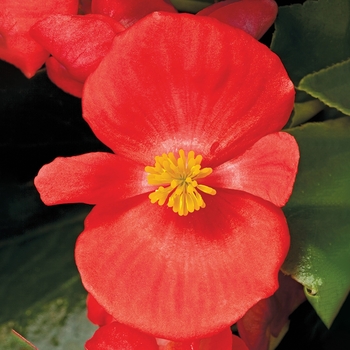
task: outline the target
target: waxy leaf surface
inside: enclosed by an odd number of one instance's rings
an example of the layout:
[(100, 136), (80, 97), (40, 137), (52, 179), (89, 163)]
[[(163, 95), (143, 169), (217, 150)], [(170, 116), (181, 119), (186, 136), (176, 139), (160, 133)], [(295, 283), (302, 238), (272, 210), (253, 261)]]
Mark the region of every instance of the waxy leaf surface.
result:
[(299, 88), (305, 91), (314, 97), (318, 99), (327, 105), (335, 108), (347, 115), (350, 115), (350, 84), (347, 77), (350, 77), (350, 59), (340, 63), (338, 63), (330, 67), (308, 75), (303, 78), (300, 83)]
[(276, 52), (281, 58), (294, 84), (298, 85), (299, 81), (306, 75), (347, 59), (350, 57), (350, 47), (349, 42), (350, 32), (349, 28), (350, 12), (350, 2), (347, 0), (320, 0), (318, 1), (306, 1), (303, 5), (297, 4), (290, 6), (280, 7), (276, 23), (276, 31), (271, 46), (272, 50)]
[(350, 206), (350, 180), (348, 175), (350, 171), (350, 121), (347, 117), (320, 123), (308, 124), (288, 131), (296, 138), (300, 148), (301, 157), (299, 171), (292, 196), (284, 209), (290, 229), (291, 237), (291, 248), (282, 269), (296, 279), (305, 286), (307, 297), (325, 324), (329, 327), (332, 323), (348, 293), (350, 285), (350, 224), (349, 220)]

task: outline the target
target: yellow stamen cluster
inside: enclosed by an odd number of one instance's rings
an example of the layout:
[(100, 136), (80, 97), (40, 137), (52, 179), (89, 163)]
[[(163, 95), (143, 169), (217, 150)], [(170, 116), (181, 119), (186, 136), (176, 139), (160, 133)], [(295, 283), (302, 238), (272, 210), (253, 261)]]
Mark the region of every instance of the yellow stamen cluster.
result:
[(211, 195), (215, 195), (216, 191), (212, 188), (206, 185), (198, 184), (197, 180), (205, 177), (213, 173), (211, 168), (201, 168), (202, 155), (195, 156), (194, 152), (190, 151), (186, 157), (184, 150), (180, 150), (178, 159), (171, 153), (165, 154), (155, 157), (155, 163), (154, 167), (146, 166), (145, 170), (148, 174), (147, 180), (150, 185), (169, 185), (165, 187), (161, 186), (149, 195), (151, 203), (157, 203), (162, 206), (168, 198), (167, 205), (173, 209), (173, 211), (181, 216), (185, 216), (206, 206), (202, 197), (198, 190)]

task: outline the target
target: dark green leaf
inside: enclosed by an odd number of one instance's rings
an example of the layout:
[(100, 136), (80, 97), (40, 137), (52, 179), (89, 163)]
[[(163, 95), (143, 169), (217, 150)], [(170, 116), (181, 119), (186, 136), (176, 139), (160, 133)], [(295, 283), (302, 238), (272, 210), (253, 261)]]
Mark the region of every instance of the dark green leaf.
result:
[(70, 206), (60, 218), (53, 222), (40, 225), (21, 236), (2, 242), (0, 246), (0, 297), (2, 301), (0, 317), (0, 339), (1, 349), (8, 350), (20, 350), (14, 346), (13, 340), (7, 336), (12, 328), (16, 330), (40, 349), (60, 350), (67, 349), (74, 350), (83, 349), (84, 343), (92, 334), (95, 328), (87, 321), (85, 305), (86, 292), (82, 286), (74, 261), (74, 246), (77, 235), (82, 231), (84, 218), (89, 210), (87, 206)]
[(308, 101), (304, 102), (298, 103), (297, 102), (294, 104), (294, 108), (293, 113), (287, 125), (287, 127), (294, 127), (306, 122), (312, 118), (318, 113), (322, 110), (324, 109), (324, 104), (318, 100), (316, 99)]
[(319, 123), (308, 123), (300, 127), (287, 130), (296, 138), (300, 148), (301, 158), (297, 178), (291, 199), (284, 209), (290, 229), (291, 237), (291, 248), (283, 267), (284, 271), (292, 275), (305, 286), (308, 299), (326, 325), (330, 326), (338, 312), (350, 289), (350, 184), (350, 119), (346, 117)]
[(300, 81), (298, 88), (305, 91), (314, 97), (317, 98), (327, 105), (335, 108), (345, 114), (350, 115), (350, 59), (341, 63), (338, 63), (332, 66), (306, 76)]
[(306, 1), (303, 5), (297, 4), (291, 6), (281, 7), (275, 24), (276, 28), (271, 47), (281, 58), (291, 78), (296, 86), (303, 77), (309, 74), (327, 67), (347, 59), (350, 57), (350, 0), (319, 0), (317, 1)]

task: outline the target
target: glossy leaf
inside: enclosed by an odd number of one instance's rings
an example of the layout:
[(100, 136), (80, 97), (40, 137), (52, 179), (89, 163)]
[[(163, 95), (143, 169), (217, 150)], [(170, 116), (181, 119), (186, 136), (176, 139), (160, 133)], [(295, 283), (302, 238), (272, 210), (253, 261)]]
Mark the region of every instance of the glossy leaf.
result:
[(319, 0), (317, 1), (306, 1), (303, 5), (297, 4), (290, 6), (280, 7), (278, 16), (275, 23), (276, 29), (271, 46), (272, 50), (276, 52), (281, 58), (293, 82), (297, 85), (302, 78), (306, 75), (347, 59), (350, 57), (349, 32), (350, 10), (350, 2), (347, 0)]
[(305, 91), (314, 97), (317, 98), (328, 106), (333, 107), (345, 114), (350, 116), (350, 82), (344, 78), (346, 77), (350, 77), (350, 59), (345, 61), (311, 74), (307, 75), (300, 81), (299, 88)]
[(347, 117), (320, 123), (308, 124), (288, 131), (296, 138), (300, 148), (301, 159), (297, 178), (292, 196), (284, 209), (290, 229), (291, 237), (291, 248), (282, 269), (305, 286), (307, 297), (325, 324), (329, 327), (332, 323), (348, 293), (350, 286), (350, 225), (349, 221), (350, 205), (350, 182), (349, 178), (350, 168), (350, 121)]
[(302, 102), (296, 102), (294, 105), (294, 109), (291, 117), (287, 125), (289, 127), (294, 127), (306, 122), (312, 118), (318, 113), (324, 109), (324, 104), (317, 99), (313, 99), (313, 100)]

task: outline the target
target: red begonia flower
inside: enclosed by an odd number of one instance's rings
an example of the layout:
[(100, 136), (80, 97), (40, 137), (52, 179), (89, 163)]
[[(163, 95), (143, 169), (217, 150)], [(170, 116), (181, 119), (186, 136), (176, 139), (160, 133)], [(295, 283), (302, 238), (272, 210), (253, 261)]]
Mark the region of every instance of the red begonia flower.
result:
[(49, 15), (56, 14), (76, 14), (78, 10), (78, 0), (30, 0), (26, 1), (14, 0), (2, 0), (0, 14), (0, 59), (4, 60), (14, 65), (22, 71), (28, 78), (32, 77), (43, 64), (49, 55), (47, 51), (30, 36), (29, 31), (33, 24)]
[[(163, 339), (156, 339), (159, 350), (192, 350), (196, 349), (205, 350), (232, 350), (230, 349), (239, 350), (245, 350), (247, 349), (243, 340), (237, 337), (232, 335), (230, 328), (226, 328), (225, 330), (210, 337), (182, 342), (175, 342)], [(91, 294), (88, 294), (87, 301), (88, 318), (93, 323), (101, 327), (114, 322), (114, 326), (107, 329), (114, 329), (118, 327), (115, 319), (109, 314), (105, 310), (96, 300)], [(114, 338), (113, 331), (109, 334), (105, 332), (103, 339), (106, 343), (110, 338), (112, 343), (107, 345), (112, 346)], [(89, 349), (96, 349), (90, 345)], [(138, 332), (135, 328), (132, 332)], [(232, 347), (234, 343), (236, 347)], [(125, 327), (121, 328), (125, 330)], [(101, 341), (102, 337), (100, 337)]]
[(106, 16), (95, 14), (88, 15), (56, 15), (50, 16), (36, 23), (31, 30), (31, 34), (36, 41), (49, 52), (52, 56), (46, 63), (49, 78), (58, 86), (65, 91), (77, 97), (81, 97), (83, 85), (87, 77), (95, 70), (102, 59), (110, 49), (112, 42), (116, 35), (125, 29), (122, 25), (111, 18)]
[(261, 300), (249, 310), (237, 324), (240, 335), (248, 346), (250, 350), (267, 350), (271, 348), (270, 344), (271, 340), (279, 337), (284, 328), (287, 330), (289, 316), (306, 298), (303, 290), (303, 286), (290, 277), (279, 273), (279, 288), (274, 295), (266, 299)]
[(84, 117), (96, 135), (115, 153), (92, 153), (69, 158), (59, 158), (41, 169), (34, 181), (45, 204), (81, 202), (96, 204), (86, 220), (84, 232), (78, 238), (75, 258), (85, 287), (111, 315), (119, 321), (161, 338), (176, 340), (205, 337), (218, 332), (240, 319), (256, 302), (273, 294), (278, 286), (278, 271), (289, 249), (289, 233), (285, 218), (279, 206), (289, 198), (296, 173), (299, 155), (297, 144), (292, 136), (278, 132), (287, 121), (293, 108), (294, 88), (279, 58), (266, 47), (242, 31), (206, 17), (183, 14), (154, 13), (117, 36), (110, 51), (86, 81), (82, 100)]
[(151, 336), (132, 328), (117, 322), (112, 322), (98, 329), (91, 338), (86, 342), (85, 347), (86, 350), (157, 350), (219, 350), (248, 350), (244, 342), (241, 338), (232, 335), (230, 328), (228, 328), (216, 335), (206, 338), (186, 342), (175, 342), (163, 340), (158, 340)]
[(276, 18), (278, 10), (278, 6), (274, 0), (229, 0), (216, 3), (198, 12), (197, 15), (204, 15), (212, 17), (232, 26), (243, 30), (257, 39), (260, 39), (263, 35), (271, 26), (274, 22)]
[(127, 0), (129, 1), (121, 0), (92, 0), (92, 4), (91, 8), (93, 13), (105, 15), (110, 17), (121, 23), (125, 28), (129, 27), (142, 18), (151, 13), (156, 11), (177, 12), (175, 8), (165, 0)]

